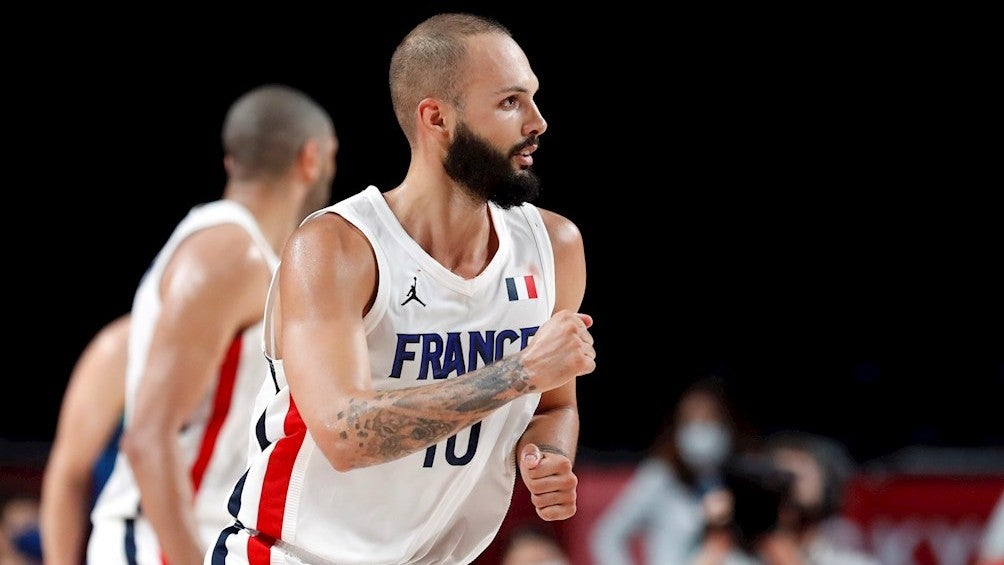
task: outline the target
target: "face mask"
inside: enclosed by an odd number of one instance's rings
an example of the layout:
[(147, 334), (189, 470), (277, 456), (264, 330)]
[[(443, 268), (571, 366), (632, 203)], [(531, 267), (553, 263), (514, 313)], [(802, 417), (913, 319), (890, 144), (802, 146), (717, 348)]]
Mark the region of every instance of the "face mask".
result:
[(676, 434), (676, 442), (679, 454), (684, 463), (693, 470), (699, 472), (708, 472), (716, 470), (725, 460), (731, 448), (731, 441), (727, 429), (721, 424), (710, 422), (692, 422), (681, 427)]

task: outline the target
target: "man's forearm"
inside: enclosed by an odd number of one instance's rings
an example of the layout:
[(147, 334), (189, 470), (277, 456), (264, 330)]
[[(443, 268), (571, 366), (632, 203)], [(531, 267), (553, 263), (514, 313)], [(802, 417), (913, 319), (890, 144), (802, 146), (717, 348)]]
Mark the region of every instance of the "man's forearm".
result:
[(342, 442), (351, 440), (351, 467), (360, 467), (387, 462), (414, 453), (446, 439), (463, 429), (483, 419), (498, 408), (520, 396), (533, 391), (519, 355), (512, 355), (475, 371), (431, 385), (395, 390), (381, 391), (365, 399), (350, 399), (348, 409), (337, 414), (335, 425)]
[(550, 408), (535, 415), (517, 445), (517, 453), (521, 452), (524, 445), (531, 443), (536, 444), (542, 453), (555, 453), (565, 456), (574, 463), (577, 449), (579, 432), (579, 419), (577, 410), (571, 407)]

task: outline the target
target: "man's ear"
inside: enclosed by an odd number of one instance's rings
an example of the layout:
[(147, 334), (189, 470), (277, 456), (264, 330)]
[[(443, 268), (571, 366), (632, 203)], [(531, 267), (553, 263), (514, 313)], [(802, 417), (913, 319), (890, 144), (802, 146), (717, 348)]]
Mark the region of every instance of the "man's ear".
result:
[(309, 138), (303, 145), (300, 150), (297, 161), (299, 172), (309, 184), (313, 184), (318, 180), (323, 171), (321, 149), (319, 141), (314, 138)]
[(418, 116), (418, 128), (437, 137), (448, 138), (450, 134), (449, 127), (450, 109), (438, 99), (434, 98), (425, 98), (419, 103), (417, 108)]

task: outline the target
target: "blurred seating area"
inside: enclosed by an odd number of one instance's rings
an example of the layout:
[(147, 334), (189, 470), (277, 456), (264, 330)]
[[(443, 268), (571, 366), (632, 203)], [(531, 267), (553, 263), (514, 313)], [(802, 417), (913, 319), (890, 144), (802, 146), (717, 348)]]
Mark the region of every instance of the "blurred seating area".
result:
[[(984, 529), (997, 501), (1004, 493), (1004, 448), (954, 448), (914, 446), (862, 464), (846, 484), (845, 501), (840, 520), (835, 520), (827, 526), (834, 535), (875, 555), (885, 565), (973, 565), (984, 533)], [(612, 457), (586, 451), (580, 455), (577, 472), (579, 480), (577, 515), (570, 520), (549, 524), (575, 565), (596, 565), (589, 552), (589, 537), (596, 522), (632, 477), (639, 462), (624, 456)], [(5, 503), (38, 497), (46, 445), (1, 443), (0, 448), (0, 499)], [(519, 525), (538, 521), (522, 481), (516, 480), (516, 491), (510, 513), (499, 534), (500, 540)], [(495, 565), (500, 558), (499, 544), (494, 544), (477, 563)], [(640, 538), (635, 547), (636, 564), (643, 564)], [(14, 538), (19, 532), (5, 532)]]
[[(841, 518), (827, 525), (832, 534), (875, 555), (885, 565), (974, 565), (988, 519), (998, 499), (1004, 495), (1004, 448), (931, 448), (918, 446), (908, 448), (884, 458), (864, 463), (846, 485), (845, 503)], [(585, 455), (579, 462), (578, 510), (574, 518), (552, 525), (575, 565), (596, 565), (589, 552), (589, 536), (597, 519), (625, 486), (637, 465), (622, 458), (609, 462), (601, 456)], [(517, 480), (517, 489), (510, 515), (500, 534), (517, 524), (537, 520), (522, 483)], [(643, 562), (640, 538), (636, 544), (634, 556), (638, 565), (651, 565)], [(479, 563), (494, 564), (497, 558), (493, 549)]]

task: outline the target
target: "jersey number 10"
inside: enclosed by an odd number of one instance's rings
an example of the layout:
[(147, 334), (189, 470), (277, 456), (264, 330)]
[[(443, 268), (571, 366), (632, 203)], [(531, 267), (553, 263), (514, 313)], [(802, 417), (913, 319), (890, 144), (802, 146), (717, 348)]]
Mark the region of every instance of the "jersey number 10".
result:
[[(479, 434), (481, 422), (478, 422), (471, 426), (467, 449), (463, 455), (457, 455), (456, 448), (457, 435), (453, 435), (446, 441), (445, 458), (447, 463), (454, 466), (463, 466), (468, 464), (473, 458), (477, 450)], [(432, 467), (434, 462), (438, 444), (427, 447), (423, 467), (428, 468)]]

